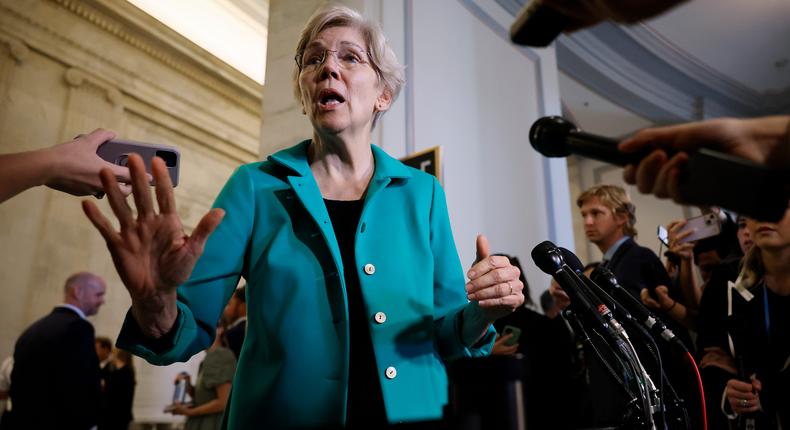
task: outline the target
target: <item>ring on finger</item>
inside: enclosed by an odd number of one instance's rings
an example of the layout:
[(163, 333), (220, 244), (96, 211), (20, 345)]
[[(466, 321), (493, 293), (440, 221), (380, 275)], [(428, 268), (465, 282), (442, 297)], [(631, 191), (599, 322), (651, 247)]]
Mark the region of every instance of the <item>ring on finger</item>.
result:
[(748, 400), (744, 399), (743, 398), (740, 402), (740, 406), (746, 408), (744, 407), (748, 407), (749, 403)]
[(509, 295), (513, 295), (513, 291), (514, 292), (512, 284), (509, 281), (508, 283), (509, 288), (510, 286), (510, 291)]

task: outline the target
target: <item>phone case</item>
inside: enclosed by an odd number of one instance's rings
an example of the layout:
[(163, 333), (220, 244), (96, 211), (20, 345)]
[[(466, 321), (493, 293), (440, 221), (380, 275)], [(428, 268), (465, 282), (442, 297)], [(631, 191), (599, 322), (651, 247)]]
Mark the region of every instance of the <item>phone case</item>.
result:
[(683, 243), (699, 240), (718, 235), (720, 233), (721, 229), (720, 221), (717, 214), (711, 212), (700, 216), (688, 219), (686, 224), (679, 233), (691, 230), (693, 232), (688, 236), (678, 242)]
[(174, 187), (178, 186), (180, 154), (176, 148), (170, 146), (123, 140), (110, 140), (100, 145), (97, 151), (97, 155), (108, 162), (122, 166), (126, 166), (128, 161), (129, 154), (136, 153), (142, 157), (145, 165), (146, 171), (151, 174), (151, 162), (156, 155), (164, 160)]
[(511, 334), (512, 332), (512, 337), (505, 342), (505, 346), (510, 346), (515, 345), (518, 341), (521, 333), (521, 329), (510, 325), (506, 325), (503, 329), (502, 334), (503, 336), (507, 334)]

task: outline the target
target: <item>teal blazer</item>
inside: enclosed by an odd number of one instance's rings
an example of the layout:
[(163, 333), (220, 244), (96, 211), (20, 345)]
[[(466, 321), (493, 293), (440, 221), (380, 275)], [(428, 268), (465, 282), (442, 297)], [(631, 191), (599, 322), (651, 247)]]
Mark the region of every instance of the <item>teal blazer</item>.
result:
[(454, 243), (443, 190), (435, 177), (404, 165), (373, 145), (375, 171), (367, 192), (355, 240), (356, 267), (344, 267), (337, 242), (321, 193), (307, 163), (309, 140), (270, 156), (266, 161), (241, 166), (230, 178), (213, 206), (225, 209), (225, 218), (210, 237), (189, 281), (178, 288), (178, 318), (166, 341), (153, 342), (143, 336), (132, 317), (128, 314), (117, 343), (157, 366), (186, 360), (211, 344), (220, 315), (242, 276), (247, 282), (247, 333), (240, 355), (226, 419), (229, 429), (340, 426), (345, 422), (349, 351), (348, 314), (344, 270), (357, 271), (366, 308), (387, 417), (391, 423), (438, 419), (447, 400), (447, 379), (444, 362), (463, 357), (485, 356), (490, 352), (495, 336), (493, 328), (474, 346), (466, 346), (461, 339), (462, 311), (467, 305), (464, 275)]

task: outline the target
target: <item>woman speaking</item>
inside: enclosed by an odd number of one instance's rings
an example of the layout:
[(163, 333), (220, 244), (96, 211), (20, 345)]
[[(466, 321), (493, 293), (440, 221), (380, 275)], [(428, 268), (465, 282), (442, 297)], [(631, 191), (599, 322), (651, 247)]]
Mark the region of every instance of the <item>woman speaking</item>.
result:
[(186, 360), (212, 343), (215, 325), (241, 276), (247, 281), (248, 324), (226, 417), (229, 428), (260, 428), (344, 426), (363, 427), (440, 418), (447, 398), (446, 360), (487, 355), (496, 335), (490, 323), (521, 305), (524, 299), (518, 270), (505, 257), (489, 256), (486, 238), (477, 238), (478, 260), (464, 277), (451, 232), (444, 192), (434, 177), (402, 164), (371, 144), (371, 132), (379, 117), (392, 105), (403, 83), (402, 68), (378, 27), (353, 10), (331, 5), (316, 12), (306, 25), (296, 48), (294, 90), (313, 127), (313, 138), (269, 156), (266, 161), (240, 166), (224, 187), (212, 208), (188, 237), (176, 213), (172, 188), (162, 160), (154, 160), (153, 169), (159, 213), (154, 209), (141, 158), (129, 156), (137, 217), (133, 216), (108, 169), (100, 174), (121, 231), (117, 232), (92, 202), (84, 202), (84, 211), (106, 240), (117, 270), (133, 301), (117, 344), (157, 365)]

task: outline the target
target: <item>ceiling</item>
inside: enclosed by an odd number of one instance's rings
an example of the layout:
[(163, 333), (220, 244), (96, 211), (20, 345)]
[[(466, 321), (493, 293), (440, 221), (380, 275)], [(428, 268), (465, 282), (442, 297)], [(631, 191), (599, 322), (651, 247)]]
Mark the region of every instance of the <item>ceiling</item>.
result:
[[(603, 121), (619, 132), (644, 126), (645, 122), (660, 124), (727, 116), (754, 116), (790, 112), (790, 0), (691, 0), (661, 16), (635, 25), (627, 26), (606, 22), (586, 30), (560, 36), (554, 44), (561, 73), (560, 86), (564, 110), (582, 122)], [(527, 0), (495, 0), (514, 16)]]
[(790, 0), (692, 0), (653, 20), (647, 21), (645, 25), (655, 31), (657, 35), (699, 61), (735, 81), (758, 92), (786, 92), (790, 87), (790, 11)]

